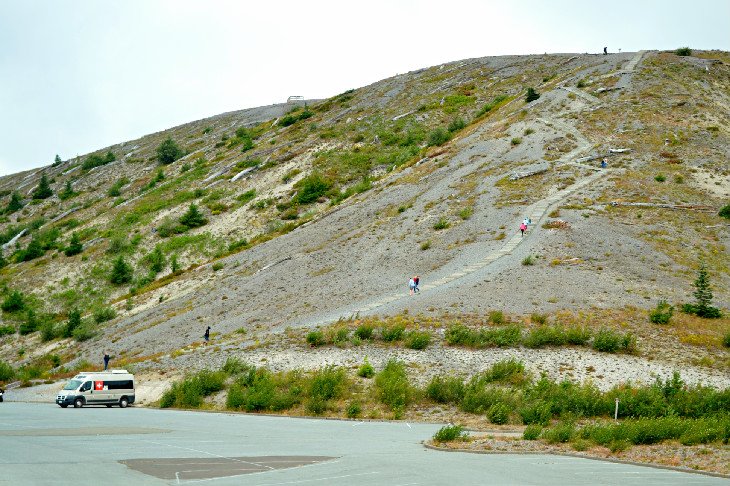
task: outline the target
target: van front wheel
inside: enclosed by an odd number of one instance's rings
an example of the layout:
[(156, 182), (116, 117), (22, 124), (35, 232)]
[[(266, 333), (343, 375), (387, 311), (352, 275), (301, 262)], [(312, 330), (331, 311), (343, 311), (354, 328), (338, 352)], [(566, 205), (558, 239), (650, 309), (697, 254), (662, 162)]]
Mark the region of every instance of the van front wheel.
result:
[(84, 400), (81, 398), (77, 398), (74, 402), (74, 408), (79, 408), (83, 407), (84, 403)]
[(126, 397), (122, 397), (119, 402), (120, 409), (121, 408), (126, 408), (128, 405), (128, 400)]

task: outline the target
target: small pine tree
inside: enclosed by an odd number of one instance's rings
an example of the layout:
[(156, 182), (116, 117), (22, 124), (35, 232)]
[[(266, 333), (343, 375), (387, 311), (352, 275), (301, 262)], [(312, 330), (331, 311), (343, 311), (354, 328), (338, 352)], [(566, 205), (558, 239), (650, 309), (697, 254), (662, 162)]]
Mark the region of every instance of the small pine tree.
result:
[(75, 329), (79, 327), (82, 323), (81, 312), (78, 308), (74, 308), (74, 309), (70, 311), (68, 316), (68, 320), (64, 329), (63, 337), (72, 337)]
[(728, 204), (721, 208), (721, 209), (718, 213), (720, 217), (722, 217), (726, 219), (730, 219), (730, 204)]
[(116, 157), (113, 152), (109, 151), (108, 151), (105, 156), (104, 159), (104, 163), (107, 164), (115, 161), (116, 159)]
[(4, 256), (3, 253), (3, 251), (0, 247), (0, 269), (1, 269), (7, 265), (7, 261)]
[(26, 320), (20, 324), (18, 331), (20, 335), (26, 335), (31, 333), (37, 330), (39, 324), (34, 311), (31, 309), (27, 309)]
[(112, 284), (122, 284), (130, 282), (132, 278), (133, 271), (131, 266), (124, 260), (123, 256), (120, 255), (117, 259), (114, 260), (112, 270), (109, 279)]
[(168, 137), (168, 138), (161, 143), (156, 150), (157, 156), (158, 161), (162, 164), (168, 165), (172, 163), (183, 156), (184, 154), (175, 141)]
[(59, 199), (60, 197), (63, 201), (72, 197), (77, 194), (74, 191), (70, 180), (68, 180), (65, 185), (64, 190), (59, 193)]
[(202, 226), (208, 223), (208, 220), (200, 212), (197, 206), (192, 202), (188, 210), (179, 220), (181, 224), (189, 228), (194, 228)]
[(36, 258), (43, 256), (45, 252), (39, 238), (34, 236), (31, 241), (25, 249), (17, 254), (17, 261), (22, 262), (26, 261), (30, 261)]
[(177, 273), (179, 270), (179, 266), (177, 254), (173, 254), (171, 258), (171, 269), (172, 273)]
[(25, 302), (23, 293), (14, 289), (5, 299), (0, 307), (5, 312), (14, 312), (25, 309)]
[(536, 100), (540, 98), (540, 95), (534, 88), (530, 87), (527, 90), (526, 98), (526, 102), (529, 103)]
[(32, 195), (33, 199), (40, 200), (45, 199), (53, 195), (53, 192), (50, 186), (48, 179), (45, 174), (43, 174), (39, 183)]
[(696, 300), (695, 306), (697, 311), (696, 314), (701, 317), (719, 317), (719, 310), (715, 308), (711, 305), (713, 296), (709, 281), (709, 277), (704, 263), (701, 263), (697, 278), (694, 283), (695, 289), (693, 294)]
[(62, 161), (59, 155), (57, 153), (54, 160), (54, 164), (53, 162), (52, 166), (55, 167), (61, 164), (62, 162)]
[(83, 245), (80, 240), (79, 235), (75, 232), (73, 232), (68, 246), (63, 252), (68, 256), (72, 256), (81, 253), (83, 250)]
[(150, 271), (156, 275), (156, 274), (164, 270), (166, 263), (165, 257), (160, 247), (156, 246), (154, 250), (149, 254), (147, 255), (146, 259), (150, 266)]
[(13, 192), (7, 206), (5, 210), (6, 213), (11, 214), (21, 209), (23, 206), (22, 200), (20, 196), (17, 192)]

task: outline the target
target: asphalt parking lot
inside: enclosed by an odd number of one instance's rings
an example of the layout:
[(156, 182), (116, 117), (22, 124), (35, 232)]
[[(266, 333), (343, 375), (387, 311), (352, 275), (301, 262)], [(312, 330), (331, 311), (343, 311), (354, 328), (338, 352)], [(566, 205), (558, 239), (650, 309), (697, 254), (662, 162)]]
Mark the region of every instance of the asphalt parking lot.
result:
[(101, 408), (62, 409), (53, 404), (0, 403), (0, 484), (25, 485), (163, 485), (167, 484), (252, 485), (314, 484), (319, 485), (509, 485), (727, 485), (729, 480), (681, 472), (567, 457), (535, 455), (491, 455), (441, 452), (426, 449), (420, 444), (438, 429), (439, 425), (302, 419), (234, 414), (127, 408)]

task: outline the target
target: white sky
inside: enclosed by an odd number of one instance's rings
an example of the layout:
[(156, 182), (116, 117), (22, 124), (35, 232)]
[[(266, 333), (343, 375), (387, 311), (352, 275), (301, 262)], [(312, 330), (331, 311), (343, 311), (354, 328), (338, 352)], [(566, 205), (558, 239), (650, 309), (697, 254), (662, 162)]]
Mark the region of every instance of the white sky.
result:
[(294, 1), (164, 0), (0, 0), (0, 175), (50, 164), (56, 153), (65, 159), (177, 125), (228, 111), (286, 101), (289, 94), (321, 99), (406, 71), (470, 57), (551, 52), (597, 52), (607, 45), (609, 50), (672, 49), (679, 47), (730, 50), (730, 0), (660, 1), (625, 0), (413, 1), (386, 0), (350, 1), (298, 0)]

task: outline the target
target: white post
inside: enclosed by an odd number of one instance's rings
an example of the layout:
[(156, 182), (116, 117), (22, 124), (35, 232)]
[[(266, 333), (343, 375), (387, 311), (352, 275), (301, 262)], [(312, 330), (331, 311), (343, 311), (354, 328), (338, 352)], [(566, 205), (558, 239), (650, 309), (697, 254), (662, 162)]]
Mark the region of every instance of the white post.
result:
[(617, 397), (615, 400), (615, 420), (617, 420), (618, 412), (619, 400)]

